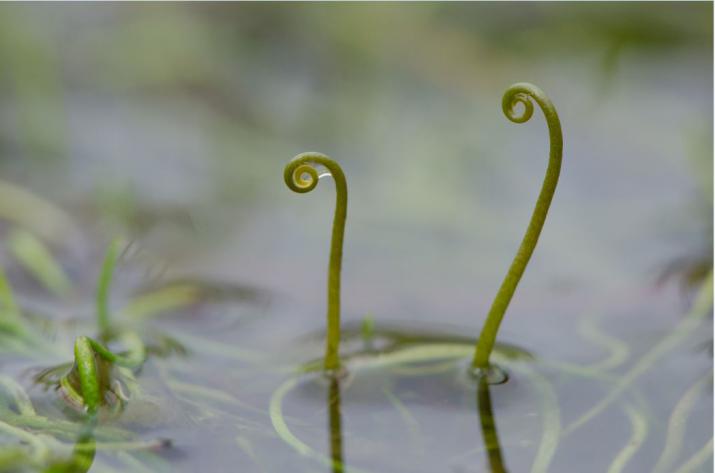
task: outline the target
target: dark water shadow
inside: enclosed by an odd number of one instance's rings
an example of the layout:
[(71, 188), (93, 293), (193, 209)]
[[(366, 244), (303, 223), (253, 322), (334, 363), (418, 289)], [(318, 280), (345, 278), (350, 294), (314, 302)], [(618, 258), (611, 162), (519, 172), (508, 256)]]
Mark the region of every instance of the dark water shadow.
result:
[(43, 471), (43, 473), (87, 473), (93, 465), (96, 451), (96, 446), (94, 434), (94, 427), (91, 422), (80, 434), (75, 444), (71, 457), (67, 460), (53, 464)]
[[(491, 473), (508, 473), (503, 456), (495, 421), (491, 399), (490, 386), (486, 379), (481, 379), (478, 386), (476, 401), (482, 435)], [(342, 473), (345, 467), (344, 463), (342, 429), (341, 400), (340, 384), (338, 379), (331, 379), (329, 384), (327, 397), (329, 418), (328, 422), (330, 445), (331, 473)]]
[(491, 473), (507, 473), (501, 449), (494, 416), (493, 411), (490, 393), (490, 386), (486, 379), (482, 378), (479, 383), (477, 394), (477, 407), (479, 415), (483, 440), (487, 454)]
[(343, 453), (342, 440), (341, 399), (340, 386), (338, 380), (333, 378), (330, 382), (328, 393), (329, 421), (330, 444), (331, 464), (331, 473), (344, 472)]

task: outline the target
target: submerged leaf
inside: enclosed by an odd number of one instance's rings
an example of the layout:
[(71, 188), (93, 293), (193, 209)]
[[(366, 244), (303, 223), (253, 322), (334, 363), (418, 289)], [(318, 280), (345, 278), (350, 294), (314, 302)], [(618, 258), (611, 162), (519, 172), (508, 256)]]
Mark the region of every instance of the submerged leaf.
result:
[(71, 291), (72, 284), (69, 278), (43, 242), (30, 232), (19, 229), (13, 229), (8, 238), (9, 249), (21, 265), (39, 282), (49, 291), (59, 297), (63, 297)]

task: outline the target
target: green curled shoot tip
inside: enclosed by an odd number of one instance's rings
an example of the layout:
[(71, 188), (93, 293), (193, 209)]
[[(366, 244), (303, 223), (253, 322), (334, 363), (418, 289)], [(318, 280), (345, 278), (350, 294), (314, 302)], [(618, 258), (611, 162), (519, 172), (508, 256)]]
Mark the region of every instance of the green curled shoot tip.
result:
[(143, 362), (143, 351), (126, 357), (118, 355), (112, 352), (102, 344), (86, 336), (80, 336), (75, 340), (74, 351), (74, 364), (71, 371), (60, 380), (62, 391), (67, 400), (74, 405), (83, 407), (90, 416), (96, 415), (98, 408), (105, 403), (105, 394), (111, 387), (111, 382), (109, 370), (109, 365), (114, 364), (129, 368), (135, 368)]
[(332, 230), (331, 247), (328, 272), (327, 305), (327, 330), (326, 351), (324, 361), (324, 369), (328, 372), (335, 372), (340, 369), (339, 349), (340, 335), (340, 275), (341, 271), (344, 233), (347, 210), (347, 186), (344, 174), (340, 166), (330, 158), (320, 153), (308, 152), (295, 156), (286, 166), (284, 172), (284, 179), (287, 186), (296, 193), (308, 193), (318, 185), (318, 180), (327, 174), (319, 175), (316, 166), (323, 166), (334, 179), (336, 190), (336, 203)]
[[(548, 126), (550, 142), (549, 162), (544, 180), (530, 221), (520, 246), (502, 283), (492, 303), (477, 343), (472, 365), (474, 369), (486, 370), (489, 366), (489, 358), (493, 348), (499, 327), (517, 286), (530, 259), (535, 248), (546, 218), (558, 181), (561, 167), (563, 143), (561, 125), (558, 115), (551, 101), (541, 89), (529, 83), (517, 83), (507, 88), (502, 101), (502, 109), (508, 119), (516, 123), (524, 123), (532, 117), (534, 106), (532, 100), (536, 102), (542, 110)], [(524, 108), (520, 111), (516, 108), (519, 104)]]
[(109, 298), (113, 275), (117, 265), (124, 244), (122, 238), (116, 238), (108, 245), (98, 280), (96, 298), (96, 309), (97, 321), (100, 335), (103, 339), (108, 335), (111, 329), (110, 317)]

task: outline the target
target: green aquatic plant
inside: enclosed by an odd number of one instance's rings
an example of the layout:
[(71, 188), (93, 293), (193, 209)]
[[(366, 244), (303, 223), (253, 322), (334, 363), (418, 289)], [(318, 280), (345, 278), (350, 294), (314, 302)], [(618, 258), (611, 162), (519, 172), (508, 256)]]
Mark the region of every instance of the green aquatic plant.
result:
[[(92, 417), (102, 405), (120, 405), (124, 398), (118, 378), (113, 372), (114, 365), (129, 368), (136, 368), (142, 364), (146, 356), (146, 350), (139, 336), (132, 331), (123, 331), (118, 335), (130, 349), (126, 356), (113, 353), (103, 343), (86, 336), (79, 336), (74, 341), (74, 362), (71, 367), (57, 382), (59, 391), (65, 400), (73, 407), (86, 412)], [(116, 238), (108, 246), (98, 281), (96, 301), (96, 315), (100, 340), (109, 341), (111, 328), (110, 321), (109, 296), (111, 281), (122, 247), (122, 239)], [(40, 378), (54, 372), (57, 368), (52, 368), (43, 372)]]
[[(650, 406), (634, 384), (638, 378), (658, 367), (658, 360), (678, 347), (704, 323), (711, 312), (713, 293), (711, 274), (704, 284), (688, 314), (677, 327), (638, 359), (622, 374), (622, 367), (632, 354), (623, 353), (623, 342), (586, 324), (583, 343), (587, 342), (604, 353), (587, 364), (576, 363), (544, 357), (536, 358), (516, 348), (497, 343), (489, 361), (516, 374), (527, 390), (527, 399), (538, 403), (530, 408), (535, 414), (532, 420), (520, 420), (518, 431), (530, 439), (528, 447), (532, 473), (555, 471), (554, 464), (562, 451), (567, 451), (564, 441), (576, 430), (597, 419), (631, 423), (631, 433), (611, 457), (606, 457), (602, 472), (619, 473), (643, 465), (636, 460), (645, 441), (659, 435), (648, 425), (655, 422), (648, 410), (661, 406)], [(497, 400), (502, 389), (522, 389), (517, 386), (492, 388), (489, 377), (481, 377), (475, 382), (459, 362), (473, 354), (474, 340), (462, 335), (436, 335), (431, 332), (420, 332), (411, 327), (404, 331), (394, 328), (371, 327), (368, 332), (377, 345), (373, 348), (364, 347), (364, 324), (345, 324), (342, 331), (344, 350), (340, 359), (349, 368), (349, 378), (337, 382), (343, 400), (360, 398), (365, 375), (390, 380), (390, 386), (401, 386), (399, 379), (409, 380), (409, 398), (385, 393), (392, 405), (402, 403), (419, 413), (420, 407), (413, 404), (416, 399), (429, 399), (412, 384), (417, 377), (450, 376), (469, 394), (476, 396), (485, 448), (470, 450), (469, 456), (482, 451), (490, 472), (506, 471), (508, 460), (519, 461), (520, 453), (511, 433), (501, 445), (497, 436), (497, 420), (491, 406), (492, 396)], [(269, 404), (269, 415), (276, 434), (294, 451), (329, 468), (335, 467), (335, 458), (341, 458), (344, 471), (360, 471), (357, 466), (363, 461), (356, 446), (361, 431), (355, 428), (348, 411), (342, 413), (345, 422), (340, 425), (345, 430), (342, 442), (333, 441), (338, 418), (329, 403), (328, 419), (318, 418), (331, 427), (329, 449), (317, 447), (306, 424), (316, 420), (313, 409), (303, 418), (298, 407), (303, 399), (302, 391), (313, 385), (327, 388), (325, 379), (316, 372), (320, 361), (304, 366), (304, 371), (288, 379), (274, 391)], [(691, 458), (681, 459), (688, 421), (698, 396), (703, 396), (712, 376), (708, 375), (686, 392), (673, 410), (666, 434), (661, 463), (666, 471), (693, 472), (709, 459), (712, 451), (712, 440), (708, 440)], [(557, 381), (567, 379), (591, 384), (595, 393), (601, 393), (594, 406), (566, 407), (559, 401), (564, 388)], [(541, 436), (526, 434), (541, 424)], [(370, 450), (369, 459), (376, 462), (377, 454)], [(441, 432), (431, 423), (426, 430)], [(389, 456), (400, 450), (387, 448)], [(407, 420), (407, 427), (419, 421)], [(422, 447), (431, 454), (434, 450)], [(430, 411), (434, 405), (426, 403)]]
[[(126, 357), (113, 353), (103, 344), (86, 336), (77, 337), (74, 346), (74, 363), (71, 370), (60, 379), (60, 388), (64, 397), (71, 405), (85, 409), (89, 415), (94, 415), (99, 407), (107, 403), (112, 393), (118, 400), (122, 398), (120, 385), (112, 375), (113, 365), (134, 368), (141, 365), (145, 357), (145, 348), (139, 337), (131, 332), (126, 332), (121, 335), (133, 348)], [(109, 294), (112, 279), (123, 244), (121, 238), (115, 238), (108, 246), (98, 280), (96, 302), (97, 323), (100, 337), (104, 340), (108, 339), (111, 328), (110, 321)]]
[[(0, 471), (38, 471), (58, 473), (77, 473), (89, 470), (94, 460), (95, 451), (115, 452), (113, 462), (123, 459), (132, 460), (134, 455), (139, 456), (158, 451), (171, 445), (163, 439), (140, 440), (130, 431), (115, 425), (98, 425), (98, 416), (87, 416), (80, 420), (69, 421), (63, 418), (47, 417), (47, 406), (36, 409), (31, 398), (20, 384), (9, 377), (0, 374), (0, 467)], [(121, 471), (150, 471), (145, 468), (125, 467)], [(68, 455), (68, 442), (74, 443), (74, 447)], [(151, 471), (170, 471), (166, 469), (153, 469)], [(105, 471), (101, 466), (97, 466), (97, 470)], [(127, 387), (131, 391), (133, 387), (129, 383)]]
[(106, 338), (110, 331), (110, 318), (109, 297), (111, 284), (113, 276), (123, 244), (121, 238), (115, 238), (109, 245), (107, 249), (98, 280), (96, 299), (96, 311), (98, 328), (100, 333), (100, 337)]
[[(348, 194), (345, 176), (340, 166), (330, 158), (320, 153), (310, 152), (297, 155), (286, 166), (284, 172), (284, 179), (287, 186), (296, 193), (308, 193), (316, 187), (320, 178), (332, 175), (336, 189), (336, 203), (333, 223), (327, 285), (327, 327), (326, 350), (324, 360), (324, 369), (328, 372), (335, 372), (341, 368), (339, 353), (340, 331), (340, 292), (342, 256)], [(315, 165), (324, 167), (328, 172), (319, 175)]]
[(114, 404), (114, 400), (124, 400), (120, 385), (112, 374), (113, 364), (129, 368), (137, 368), (144, 360), (144, 356), (141, 350), (130, 352), (128, 356), (117, 355), (97, 341), (85, 336), (81, 336), (76, 339), (74, 346), (74, 363), (70, 371), (60, 379), (60, 389), (64, 398), (73, 406), (84, 410), (91, 416), (97, 413), (99, 407), (106, 404)]
[[(544, 180), (530, 221), (525, 234), (508, 271), (493, 301), (478, 339), (471, 367), (485, 374), (489, 367), (489, 358), (493, 349), (499, 327), (514, 293), (535, 248), (546, 218), (558, 181), (561, 167), (563, 143), (559, 117), (551, 101), (541, 89), (529, 83), (516, 83), (507, 89), (502, 100), (502, 109), (507, 118), (514, 123), (524, 123), (532, 117), (534, 107), (532, 100), (536, 102), (542, 110), (548, 126), (550, 142), (549, 162)], [(524, 108), (517, 110), (519, 103)]]

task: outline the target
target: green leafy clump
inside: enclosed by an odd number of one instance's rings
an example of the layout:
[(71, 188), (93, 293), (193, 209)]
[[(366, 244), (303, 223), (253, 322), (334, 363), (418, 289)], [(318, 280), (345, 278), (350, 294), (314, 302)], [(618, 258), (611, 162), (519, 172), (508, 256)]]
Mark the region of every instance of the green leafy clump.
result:
[[(70, 371), (60, 379), (60, 387), (63, 395), (70, 404), (84, 409), (91, 416), (95, 415), (99, 407), (105, 404), (109, 394), (114, 394), (116, 398), (121, 399), (121, 392), (117, 393), (112, 373), (113, 364), (134, 369), (142, 364), (145, 357), (145, 348), (140, 338), (131, 332), (126, 332), (121, 336), (132, 349), (127, 356), (117, 355), (100, 342), (86, 336), (78, 336), (74, 345), (74, 363)], [(122, 246), (122, 240), (118, 238), (112, 241), (107, 249), (97, 285), (96, 308), (97, 323), (101, 339), (107, 339), (111, 330), (110, 320), (109, 295), (112, 277), (116, 268)]]
[(115, 354), (102, 344), (86, 336), (81, 336), (76, 339), (74, 347), (74, 363), (71, 370), (61, 378), (60, 383), (62, 393), (66, 400), (77, 407), (82, 408), (91, 416), (95, 415), (99, 407), (107, 403), (109, 394), (113, 394), (117, 399), (121, 399), (121, 393), (115, 385), (112, 373), (113, 364), (130, 368), (138, 367), (143, 361), (143, 353), (134, 353), (127, 357)]

